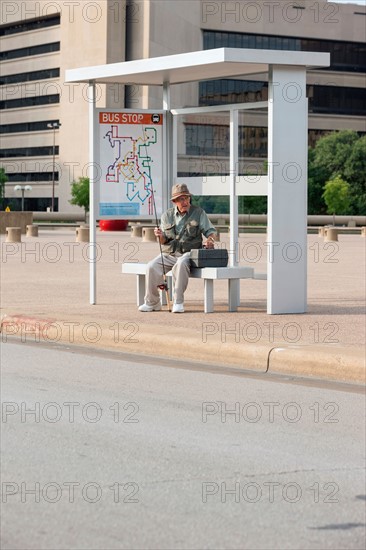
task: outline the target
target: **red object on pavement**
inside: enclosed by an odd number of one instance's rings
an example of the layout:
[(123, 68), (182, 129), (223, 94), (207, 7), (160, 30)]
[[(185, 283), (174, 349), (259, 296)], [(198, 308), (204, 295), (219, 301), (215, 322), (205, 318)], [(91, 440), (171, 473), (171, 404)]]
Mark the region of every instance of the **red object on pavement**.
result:
[(128, 220), (100, 220), (99, 223), (99, 227), (101, 231), (126, 231), (127, 229), (128, 224)]

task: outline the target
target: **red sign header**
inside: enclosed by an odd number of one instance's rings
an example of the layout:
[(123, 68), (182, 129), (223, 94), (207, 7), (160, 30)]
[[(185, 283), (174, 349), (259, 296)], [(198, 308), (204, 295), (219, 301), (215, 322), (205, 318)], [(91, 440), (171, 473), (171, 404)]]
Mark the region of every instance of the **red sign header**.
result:
[(99, 112), (99, 124), (146, 124), (161, 125), (163, 122), (163, 118), (162, 114), (156, 113), (144, 113), (122, 112)]

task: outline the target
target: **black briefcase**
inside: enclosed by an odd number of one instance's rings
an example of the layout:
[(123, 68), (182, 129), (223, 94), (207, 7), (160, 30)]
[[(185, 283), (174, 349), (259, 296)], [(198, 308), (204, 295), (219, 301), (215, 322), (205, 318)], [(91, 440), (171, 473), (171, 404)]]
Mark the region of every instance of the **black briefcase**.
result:
[(228, 263), (228, 253), (227, 249), (207, 249), (204, 248), (200, 249), (194, 249), (190, 251), (190, 261), (191, 267), (199, 268), (210, 267), (226, 267)]

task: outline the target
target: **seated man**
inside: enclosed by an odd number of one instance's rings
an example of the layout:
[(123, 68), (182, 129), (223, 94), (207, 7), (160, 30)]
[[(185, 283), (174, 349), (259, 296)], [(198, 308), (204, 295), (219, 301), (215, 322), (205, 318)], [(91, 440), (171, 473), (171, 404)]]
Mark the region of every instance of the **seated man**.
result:
[(173, 186), (171, 200), (175, 205), (162, 214), (160, 228), (155, 228), (154, 232), (160, 241), (163, 253), (148, 263), (146, 274), (146, 288), (145, 303), (139, 307), (140, 311), (145, 312), (160, 311), (161, 307), (159, 292), (159, 285), (163, 285), (163, 269), (166, 273), (172, 269), (174, 286), (174, 296), (173, 313), (184, 313), (184, 293), (188, 284), (190, 269), (190, 250), (202, 248), (203, 244), (202, 235), (207, 238), (205, 244), (206, 248), (213, 248), (216, 233), (216, 229), (211, 223), (205, 211), (201, 208), (190, 204), (191, 194), (185, 184), (178, 184)]

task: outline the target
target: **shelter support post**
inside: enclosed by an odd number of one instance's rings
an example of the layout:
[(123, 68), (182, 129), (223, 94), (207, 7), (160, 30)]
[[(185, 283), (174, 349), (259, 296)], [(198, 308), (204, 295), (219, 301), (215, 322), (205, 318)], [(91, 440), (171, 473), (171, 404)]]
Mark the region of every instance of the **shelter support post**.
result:
[(90, 249), (89, 253), (90, 261), (90, 270), (89, 274), (90, 280), (90, 304), (95, 306), (96, 302), (96, 227), (97, 205), (96, 189), (97, 183), (96, 179), (97, 173), (95, 162), (96, 158), (94, 129), (97, 123), (96, 118), (96, 90), (94, 81), (90, 81), (88, 89), (89, 113), (89, 154), (90, 168), (89, 175), (90, 181), (89, 185), (90, 193), (89, 202), (90, 218), (90, 239), (89, 243)]
[(170, 189), (173, 184), (173, 164), (172, 159), (173, 147), (172, 145), (174, 137), (173, 126), (173, 117), (170, 111), (171, 107), (171, 101), (170, 84), (167, 82), (163, 82), (163, 108), (165, 112), (165, 147), (164, 147), (166, 159), (165, 166), (165, 185), (163, 185), (162, 210), (165, 211), (169, 206), (169, 193)]
[[(238, 199), (236, 189), (237, 178), (239, 174), (238, 153), (238, 137), (239, 125), (238, 121), (239, 117), (237, 109), (231, 109), (230, 112), (230, 244), (229, 265), (233, 267), (238, 265), (237, 251), (238, 247)], [(240, 280), (232, 280), (231, 285), (230, 294), (232, 303), (238, 305), (240, 304)]]
[(178, 183), (178, 117), (171, 114), (172, 122), (172, 183), (174, 184)]
[(306, 67), (273, 65), (270, 69), (269, 80), (268, 143), (268, 240), (267, 314), (305, 313), (307, 307), (307, 125), (308, 111), (306, 93)]

